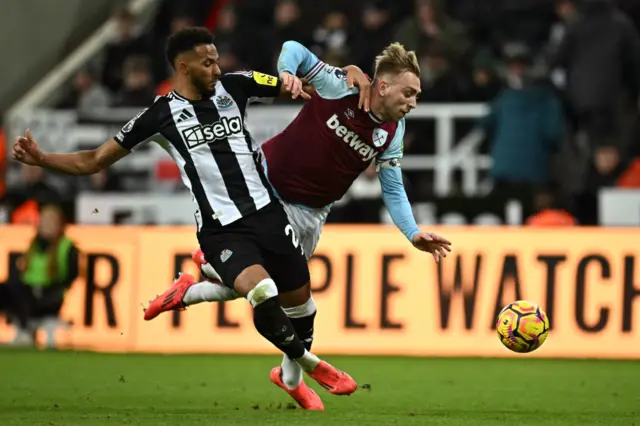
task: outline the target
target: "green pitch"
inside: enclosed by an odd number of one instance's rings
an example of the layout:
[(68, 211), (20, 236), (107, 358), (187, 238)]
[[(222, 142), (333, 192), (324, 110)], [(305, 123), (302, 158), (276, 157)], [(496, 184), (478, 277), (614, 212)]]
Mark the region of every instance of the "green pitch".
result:
[(89, 353), (0, 350), (0, 426), (18, 426), (181, 425), (278, 425), (285, 426), (306, 425), (452, 425), (469, 426), (492, 425), (640, 425), (640, 362), (534, 360), (524, 356), (520, 359), (424, 359), (357, 357), (326, 357), (328, 361), (348, 371), (364, 387), (348, 398), (333, 396), (313, 384), (325, 403), (326, 412), (304, 412), (290, 407), (288, 396), (268, 381), (269, 369), (280, 360), (275, 356), (200, 356), (110, 355)]

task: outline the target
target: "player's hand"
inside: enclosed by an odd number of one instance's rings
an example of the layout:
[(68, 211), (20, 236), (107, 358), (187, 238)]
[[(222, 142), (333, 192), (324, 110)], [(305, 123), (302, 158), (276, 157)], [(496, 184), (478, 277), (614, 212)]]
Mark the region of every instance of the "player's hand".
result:
[(447, 256), (447, 252), (451, 252), (451, 242), (436, 234), (432, 233), (418, 233), (413, 239), (413, 245), (418, 249), (432, 254), (436, 262), (438, 262), (443, 258)]
[(303, 83), (298, 77), (293, 75), (288, 72), (283, 72), (279, 74), (279, 78), (282, 80), (282, 84), (284, 89), (291, 94), (291, 98), (294, 99), (298, 98), (298, 96), (304, 99), (311, 99), (311, 96), (303, 90)]
[(355, 86), (359, 87), (359, 100), (358, 107), (369, 113), (369, 106), (371, 86), (371, 81), (368, 75), (365, 74), (358, 66), (351, 65), (344, 68), (343, 70), (347, 72), (347, 80), (348, 88), (351, 89)]
[(28, 165), (39, 166), (42, 162), (43, 154), (33, 137), (29, 129), (27, 129), (24, 136), (18, 137), (14, 143), (12, 155), (15, 160)]

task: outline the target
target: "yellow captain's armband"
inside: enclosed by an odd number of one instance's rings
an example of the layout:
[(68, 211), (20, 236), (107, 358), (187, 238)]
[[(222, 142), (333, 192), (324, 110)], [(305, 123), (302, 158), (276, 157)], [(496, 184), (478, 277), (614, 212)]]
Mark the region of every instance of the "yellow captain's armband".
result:
[(275, 87), (278, 81), (277, 77), (253, 71), (253, 77), (256, 82), (261, 85)]

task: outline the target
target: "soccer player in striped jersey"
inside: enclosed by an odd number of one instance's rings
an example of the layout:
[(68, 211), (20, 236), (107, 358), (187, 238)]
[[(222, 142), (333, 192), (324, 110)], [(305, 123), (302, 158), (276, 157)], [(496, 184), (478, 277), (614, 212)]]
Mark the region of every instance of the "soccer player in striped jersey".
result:
[[(191, 191), (196, 207), (197, 236), (202, 250), (233, 294), (247, 299), (253, 308), (255, 329), (266, 339), (300, 366), (308, 375), (334, 394), (351, 394), (358, 386), (350, 376), (323, 361), (306, 349), (291, 320), (281, 307), (309, 305), (309, 273), (306, 259), (284, 210), (268, 182), (260, 161), (262, 155), (245, 126), (247, 104), (254, 102), (268, 102), (283, 94), (306, 97), (299, 79), (289, 80), (286, 86), (278, 78), (253, 71), (223, 74), (217, 64), (218, 56), (211, 33), (203, 28), (186, 28), (171, 35), (167, 43), (167, 57), (175, 71), (174, 90), (167, 95), (158, 97), (153, 104), (134, 117), (111, 139), (96, 149), (65, 154), (43, 153), (28, 130), (14, 144), (13, 157), (20, 162), (72, 175), (85, 175), (99, 172), (123, 158), (146, 143), (155, 142), (165, 149), (179, 166), (184, 184)], [(299, 385), (298, 392), (305, 399), (307, 408), (322, 409), (322, 401), (309, 387)], [(158, 302), (162, 307), (172, 306), (173, 294), (168, 294)]]

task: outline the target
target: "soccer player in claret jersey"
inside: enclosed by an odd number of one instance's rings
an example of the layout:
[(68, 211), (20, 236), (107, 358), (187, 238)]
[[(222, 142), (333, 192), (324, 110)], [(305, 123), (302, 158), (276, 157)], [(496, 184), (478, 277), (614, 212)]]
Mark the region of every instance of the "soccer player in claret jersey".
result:
[[(234, 295), (246, 298), (253, 308), (255, 329), (266, 339), (300, 366), (311, 377), (333, 394), (350, 394), (356, 390), (357, 384), (352, 378), (309, 352), (282, 306), (309, 306), (309, 272), (306, 260), (281, 204), (274, 196), (260, 163), (261, 154), (245, 126), (246, 106), (253, 101), (270, 101), (282, 94), (304, 97), (301, 80), (288, 81), (286, 87), (279, 78), (251, 71), (222, 75), (217, 63), (218, 55), (210, 32), (203, 28), (186, 28), (173, 34), (167, 41), (167, 57), (174, 70), (174, 90), (168, 95), (158, 97), (153, 104), (134, 117), (112, 138), (96, 149), (66, 154), (42, 153), (29, 130), (13, 144), (13, 157), (20, 162), (74, 175), (93, 174), (105, 169), (145, 143), (156, 142), (168, 152), (179, 166), (184, 183), (191, 191), (197, 208), (196, 217), (200, 247)], [(303, 384), (296, 388), (296, 397), (311, 409), (323, 409), (320, 397)]]
[[(295, 119), (279, 134), (262, 145), (264, 155), (262, 166), (276, 195), (281, 201), (308, 259), (313, 253), (332, 203), (340, 199), (360, 173), (375, 160), (383, 192), (383, 199), (395, 224), (416, 248), (431, 253), (437, 262), (450, 250), (450, 242), (435, 234), (421, 232), (418, 228), (403, 186), (400, 163), (403, 152), (404, 116), (414, 108), (420, 91), (420, 72), (416, 56), (397, 43), (391, 44), (377, 57), (369, 101), (362, 111), (359, 107), (358, 89), (348, 87), (344, 71), (325, 64), (298, 42), (289, 41), (284, 44), (278, 63), (280, 77), (285, 86), (293, 85), (298, 71), (313, 87), (318, 94), (305, 104)], [(196, 283), (193, 277), (183, 275), (170, 289), (152, 302), (147, 311), (146, 319), (151, 319), (162, 312), (206, 301), (232, 300), (237, 297), (230, 289), (208, 282)], [(308, 288), (301, 290), (310, 294), (307, 302), (298, 306), (282, 305), (307, 350), (311, 347), (316, 306)], [(304, 408), (308, 408), (298, 394), (298, 389), (303, 386), (302, 371), (293, 360), (285, 356), (281, 366), (272, 369), (271, 380), (290, 394)], [(194, 261), (199, 264), (204, 275), (217, 283), (221, 279), (199, 251), (194, 254)], [(172, 295), (172, 303), (163, 305), (168, 295)]]

